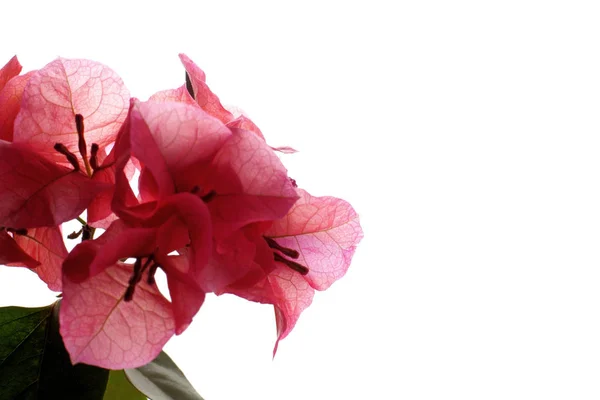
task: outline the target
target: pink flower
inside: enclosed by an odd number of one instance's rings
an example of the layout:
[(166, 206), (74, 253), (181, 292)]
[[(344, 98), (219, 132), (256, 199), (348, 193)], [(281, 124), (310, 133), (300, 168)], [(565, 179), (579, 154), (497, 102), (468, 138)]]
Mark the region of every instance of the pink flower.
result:
[[(0, 226), (6, 227), (24, 252), (41, 264), (34, 269), (52, 290), (61, 290), (60, 267), (66, 253), (60, 230), (60, 224), (79, 216), (98, 195), (113, 187), (110, 181), (94, 179), (93, 175), (102, 169), (97, 160), (102, 160), (105, 146), (113, 142), (127, 114), (129, 95), (121, 80), (113, 71), (102, 65), (91, 61), (58, 59), (39, 70), (18, 77), (21, 67), (14, 57), (0, 72), (0, 140), (0, 159)], [(12, 264), (32, 268), (31, 263), (17, 262)], [(26, 232), (19, 235), (13, 232)]]
[[(258, 280), (256, 271), (227, 288), (224, 292), (232, 293), (252, 301), (274, 305), (278, 336), (274, 351), (275, 355), (279, 341), (287, 336), (295, 325), (300, 315), (311, 303), (315, 290), (325, 290), (346, 273), (356, 248), (363, 236), (358, 217), (351, 205), (343, 200), (331, 197), (313, 197), (304, 190), (298, 189), (299, 199), (284, 217), (276, 221), (267, 230), (257, 226), (251, 234), (257, 242), (264, 241), (261, 253), (262, 260), (257, 262), (263, 267), (264, 274)], [(265, 251), (271, 256), (275, 266), (269, 264)]]
[[(178, 216), (174, 214), (162, 224), (152, 228), (130, 227), (121, 220), (114, 221), (107, 231), (97, 239), (82, 242), (69, 255), (63, 264), (63, 298), (60, 315), (62, 337), (73, 363), (82, 362), (111, 369), (132, 368), (146, 364), (156, 357), (164, 345), (173, 334), (183, 332), (204, 301), (204, 294), (187, 277), (189, 271), (181, 256), (168, 256), (172, 250), (184, 246), (180, 240), (187, 241), (178, 226)], [(154, 276), (158, 268), (164, 270), (167, 276), (172, 302), (168, 301), (157, 289)], [(135, 258), (135, 264), (125, 264), (120, 259)], [(193, 202), (181, 201), (181, 207), (193, 206)], [(191, 223), (202, 223), (202, 221), (191, 219)], [(193, 195), (187, 195), (187, 200), (192, 200)]]
[[(63, 266), (64, 291), (61, 318), (65, 320), (62, 336), (74, 362), (79, 361), (112, 368), (134, 367), (151, 360), (165, 343), (141, 343), (146, 336), (135, 339), (142, 347), (117, 353), (104, 354), (98, 359), (95, 338), (108, 336), (118, 344), (118, 331), (108, 333), (115, 310), (131, 309), (131, 301), (139, 307), (127, 317), (129, 322), (141, 326), (149, 319), (148, 312), (166, 301), (155, 288), (152, 277), (159, 267), (166, 273), (172, 302), (165, 304), (170, 315), (161, 317), (172, 324), (173, 332), (165, 328), (163, 339), (174, 333), (180, 334), (189, 324), (201, 305), (206, 292), (218, 291), (247, 274), (254, 257), (254, 246), (240, 247), (243, 237), (240, 233), (244, 226), (257, 222), (276, 220), (285, 215), (298, 197), (281, 163), (270, 148), (254, 133), (235, 128), (231, 129), (196, 105), (182, 102), (158, 101), (140, 102), (133, 99), (129, 119), (123, 127), (113, 150), (116, 175), (112, 209), (118, 218), (99, 239), (82, 242), (69, 255)], [(81, 305), (78, 294), (92, 290), (88, 282), (98, 280), (110, 286), (111, 299), (103, 298), (106, 305), (101, 311), (92, 305)], [(138, 197), (134, 196), (124, 168), (132, 160), (141, 168)], [(139, 285), (143, 280), (145, 288), (157, 294), (143, 299), (143, 307), (135, 303)], [(71, 328), (73, 320), (79, 320), (88, 316), (94, 328)], [(111, 271), (129, 271), (129, 279), (107, 279)], [(220, 265), (212, 262), (213, 253), (236, 248), (243, 251), (226, 251)], [(136, 265), (128, 265), (118, 261), (127, 258), (136, 258)], [(81, 348), (79, 343), (89, 343), (89, 347)], [(168, 255), (177, 250), (178, 255)], [(134, 340), (127, 336), (123, 340)]]
[[(347, 202), (331, 197), (314, 197), (296, 186), (275, 151), (291, 153), (290, 147), (272, 148), (251, 119), (224, 107), (206, 84), (204, 72), (182, 53), (180, 57), (186, 69), (186, 84), (177, 89), (158, 92), (145, 102), (130, 97), (120, 78), (105, 65), (86, 60), (57, 59), (39, 70), (20, 76), (21, 67), (15, 57), (0, 70), (0, 263), (31, 268), (54, 290), (63, 290), (60, 313), (60, 332), (73, 363), (81, 362), (111, 369), (134, 368), (150, 362), (173, 335), (184, 332), (203, 303), (206, 293), (232, 293), (249, 300), (274, 305), (279, 342), (290, 333), (303, 310), (311, 304), (315, 290), (324, 290), (345, 274), (362, 233), (357, 214)], [(88, 218), (81, 241), (69, 254), (62, 240), (61, 223), (77, 218), (86, 209)], [(170, 301), (159, 291), (154, 278), (158, 270), (165, 272)], [(105, 233), (93, 239), (94, 228), (106, 228)], [(131, 182), (136, 170), (140, 172), (137, 182)]]
[[(74, 154), (81, 165), (86, 165), (85, 170), (91, 175), (88, 155), (92, 150), (87, 147), (96, 144), (101, 150), (115, 141), (118, 131), (126, 118), (129, 106), (129, 94), (121, 79), (109, 68), (99, 63), (87, 60), (72, 60), (59, 58), (32, 74), (22, 96), (20, 111), (14, 123), (14, 143), (26, 143), (41, 155), (50, 160), (65, 164), (65, 156), (55, 150), (56, 143), (61, 143), (70, 152)], [(81, 120), (79, 124), (76, 120), (78, 114)]]
[[(214, 241), (209, 247), (218, 246), (245, 225), (260, 221), (272, 221), (283, 217), (296, 200), (297, 195), (284, 167), (269, 147), (254, 134), (240, 129), (230, 129), (195, 105), (181, 103), (149, 101), (145, 103), (136, 102), (132, 109), (129, 139), (124, 136), (122, 157), (117, 165), (125, 165), (128, 154), (139, 161), (142, 166), (139, 184), (141, 202), (130, 203), (125, 197), (129, 192), (129, 183), (122, 173), (117, 173), (117, 193), (113, 201), (114, 212), (129, 224), (147, 226), (153, 213), (157, 213), (162, 201), (178, 194), (189, 193), (194, 194), (209, 213)], [(197, 262), (191, 257), (196, 283), (206, 292), (218, 291), (245, 274), (245, 265), (233, 265), (229, 268), (215, 268), (210, 264)], [(192, 245), (190, 249), (190, 257), (201, 251)]]
[[(325, 290), (335, 281), (343, 276), (349, 267), (352, 256), (363, 235), (357, 214), (347, 202), (331, 197), (313, 197), (298, 188), (299, 199), (283, 217), (256, 218), (230, 227), (220, 235), (219, 218), (227, 212), (212, 212), (216, 235), (221, 239), (215, 247), (208, 268), (215, 270), (232, 270), (234, 266), (242, 266), (246, 273), (226, 288), (213, 287), (217, 293), (233, 293), (251, 300), (274, 305), (278, 330), (278, 342), (289, 334), (301, 313), (312, 301), (314, 290)], [(207, 86), (205, 73), (183, 53), (179, 56), (186, 70), (187, 84), (175, 90), (157, 93), (153, 98), (180, 101), (189, 104), (192, 98), (207, 113), (223, 122), (233, 131), (240, 130), (251, 133), (265, 146), (263, 133), (250, 119), (243, 115), (236, 116), (222, 105), (219, 99)], [(292, 153), (296, 151), (289, 147), (271, 148), (284, 153)], [(232, 210), (239, 206), (224, 206), (222, 210)], [(295, 186), (294, 180), (287, 180), (291, 185)]]

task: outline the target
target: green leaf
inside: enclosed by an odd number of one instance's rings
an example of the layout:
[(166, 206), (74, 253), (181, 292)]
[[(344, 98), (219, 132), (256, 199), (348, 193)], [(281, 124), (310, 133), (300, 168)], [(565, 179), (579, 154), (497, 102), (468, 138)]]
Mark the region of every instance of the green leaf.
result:
[(136, 389), (128, 380), (123, 370), (111, 370), (109, 376), (108, 382), (103, 400), (147, 400), (147, 397)]
[(108, 370), (83, 364), (73, 366), (60, 336), (58, 318), (59, 302), (46, 307), (34, 308), (10, 307), (0, 308), (0, 399), (79, 399), (102, 400), (108, 377)]
[(153, 361), (146, 365), (135, 369), (126, 369), (125, 373), (130, 382), (139, 390), (152, 400), (203, 400), (201, 396), (195, 390), (182, 372), (165, 352), (161, 352)]

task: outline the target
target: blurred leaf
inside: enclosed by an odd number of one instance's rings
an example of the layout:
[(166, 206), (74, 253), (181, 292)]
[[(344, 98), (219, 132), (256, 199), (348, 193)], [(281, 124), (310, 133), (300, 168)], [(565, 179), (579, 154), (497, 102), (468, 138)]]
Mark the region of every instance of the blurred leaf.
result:
[(130, 382), (140, 391), (153, 400), (204, 400), (192, 386), (182, 372), (165, 352), (161, 352), (153, 361), (146, 365), (135, 369), (126, 369), (125, 373)]
[(147, 400), (147, 396), (138, 391), (128, 380), (123, 370), (111, 370), (103, 400)]
[(0, 399), (102, 399), (105, 389), (109, 371), (101, 368), (80, 364), (73, 366), (60, 336), (58, 318), (59, 302), (46, 307), (34, 308), (10, 307), (0, 308)]

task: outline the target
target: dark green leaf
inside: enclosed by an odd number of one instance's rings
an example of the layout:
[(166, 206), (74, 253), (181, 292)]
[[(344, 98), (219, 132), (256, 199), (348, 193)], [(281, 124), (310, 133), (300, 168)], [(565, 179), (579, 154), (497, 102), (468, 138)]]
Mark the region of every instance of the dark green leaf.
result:
[(196, 391), (181, 371), (166, 353), (161, 352), (156, 359), (144, 366), (134, 369), (125, 369), (126, 376), (134, 386), (152, 400), (204, 400)]
[(82, 364), (73, 366), (65, 349), (59, 331), (58, 318), (59, 302), (49, 306), (37, 308), (5, 307), (0, 309), (0, 399), (97, 399), (102, 400), (108, 377), (108, 370)]
[(147, 400), (147, 396), (138, 391), (128, 380), (123, 370), (111, 370), (109, 376), (108, 382), (104, 396), (104, 400)]

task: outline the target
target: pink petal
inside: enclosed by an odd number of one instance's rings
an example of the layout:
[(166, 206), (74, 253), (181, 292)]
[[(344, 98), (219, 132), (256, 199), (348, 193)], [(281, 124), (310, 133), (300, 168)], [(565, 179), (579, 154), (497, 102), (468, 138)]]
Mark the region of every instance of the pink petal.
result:
[(51, 290), (58, 292), (62, 290), (62, 263), (67, 256), (68, 252), (65, 246), (61, 231), (57, 225), (53, 227), (44, 227), (28, 229), (27, 236), (15, 235), (15, 240), (24, 251), (42, 264), (32, 270), (48, 285)]
[(300, 315), (312, 302), (314, 294), (314, 290), (302, 276), (289, 268), (283, 266), (279, 266), (263, 279), (254, 285), (245, 289), (230, 288), (227, 292), (234, 294), (252, 301), (268, 304), (273, 304), (275, 312), (277, 332), (277, 340), (274, 349), (273, 355), (275, 355), (280, 340), (284, 339), (291, 331), (294, 327)]
[(0, 225), (15, 228), (29, 228), (47, 226), (55, 226), (79, 216), (95, 196), (105, 188), (104, 184), (95, 182), (71, 168), (64, 167), (46, 160), (37, 153), (24, 147), (0, 141)]
[[(206, 206), (203, 201), (196, 196), (188, 193), (179, 193), (179, 194), (171, 196), (162, 202), (154, 215), (143, 223), (147, 226), (158, 226), (163, 224), (172, 218), (177, 217), (181, 223), (185, 225), (188, 231), (190, 244), (188, 258), (190, 262), (189, 278), (199, 287), (206, 291), (202, 277), (202, 271), (209, 259), (212, 251), (212, 232), (210, 220), (210, 215)], [(175, 249), (162, 249), (165, 255)], [(167, 235), (170, 233), (161, 230), (160, 234)]]
[(286, 267), (279, 267), (269, 275), (268, 279), (271, 284), (272, 289), (276, 299), (274, 303), (278, 338), (274, 348), (273, 355), (275, 355), (280, 340), (284, 339), (291, 331), (294, 327), (301, 314), (312, 302), (314, 291), (308, 284), (306, 280), (299, 274)]
[(27, 74), (15, 77), (8, 82), (0, 92), (0, 139), (12, 142), (13, 140), (14, 123), (20, 109), (22, 96), (24, 90), (31, 76), (35, 72), (29, 72)]
[[(134, 113), (132, 111), (137, 100), (131, 98), (130, 105), (129, 118), (127, 118), (118, 135), (114, 147), (110, 154), (114, 154), (115, 162), (115, 187), (111, 205), (112, 211), (120, 218), (133, 225), (142, 220), (153, 213), (157, 205), (156, 201), (140, 205), (139, 201), (134, 193), (130, 184), (127, 172), (128, 164), (134, 160), (131, 155), (131, 121)], [(174, 191), (173, 184), (165, 172), (157, 174), (163, 179), (161, 189), (164, 195), (168, 196)], [(166, 166), (162, 165), (158, 165), (160, 171), (166, 171)], [(150, 146), (150, 150), (154, 151), (154, 146)]]
[(210, 173), (206, 177), (206, 186), (216, 191), (216, 196), (208, 204), (212, 214), (215, 233), (216, 237), (224, 237), (243, 226), (254, 222), (279, 219), (284, 216), (297, 199), (297, 195), (293, 186), (287, 176), (287, 171), (279, 159), (264, 141), (251, 132), (233, 129), (234, 134), (220, 149), (209, 168)]
[(116, 263), (121, 259), (132, 257), (143, 257), (153, 253), (156, 246), (156, 230), (148, 228), (130, 228), (121, 220), (115, 220), (100, 237), (80, 243), (70, 252), (63, 264), (63, 275), (67, 276), (71, 281), (79, 283), (104, 271), (104, 269)]
[(14, 264), (25, 265), (26, 267), (33, 268), (37, 267), (40, 263), (34, 259), (21, 248), (18, 244), (5, 230), (0, 230), (0, 265)]
[(208, 292), (220, 292), (230, 285), (238, 281), (247, 275), (253, 269), (256, 247), (254, 243), (247, 239), (241, 231), (237, 231), (225, 239), (216, 242), (211, 257), (200, 273), (198, 278), (203, 284), (203, 288)]
[[(160, 157), (158, 153), (162, 156), (171, 174), (174, 175), (195, 163), (208, 161), (231, 135), (231, 131), (218, 120), (212, 117), (197, 107), (189, 104), (170, 102), (162, 103), (150, 102), (138, 103), (132, 112), (131, 138), (132, 142), (132, 154), (138, 158), (144, 165), (150, 166), (153, 161), (150, 156)], [(138, 129), (142, 123), (148, 129)], [(157, 149), (156, 155), (153, 146)]]
[(275, 222), (265, 235), (274, 239), (282, 246), (296, 250), (300, 253), (300, 257), (295, 261), (309, 268), (309, 273), (305, 277), (312, 287), (318, 290), (325, 290), (334, 282), (346, 273), (357, 245), (363, 236), (358, 216), (350, 204), (343, 200), (332, 197), (313, 197), (305, 191), (298, 189), (301, 198), (297, 201), (284, 218)]
[(188, 282), (177, 279), (170, 273), (176, 268), (183, 272), (189, 268), (187, 257), (179, 256), (168, 257), (168, 262), (163, 264), (163, 268), (167, 271), (168, 277), (168, 285), (175, 321), (175, 332), (178, 336), (188, 327), (204, 302), (205, 296), (205, 292), (199, 289), (194, 285)]
[[(248, 296), (251, 291), (259, 297), (249, 299), (253, 301), (264, 302), (272, 304), (272, 300), (264, 300), (273, 298), (271, 291), (266, 294), (264, 292), (264, 288), (260, 282), (262, 281), (267, 282), (266, 277), (278, 267), (273, 258), (273, 250), (269, 248), (262, 235), (262, 230), (258, 237), (254, 237), (253, 243), (254, 247), (252, 252), (253, 258), (253, 263), (248, 266), (244, 265), (245, 275), (228, 286), (225, 290), (216, 292), (218, 295), (233, 290), (243, 290)], [(245, 233), (248, 235), (248, 231), (258, 224), (253, 224), (244, 228)], [(214, 258), (217, 251), (213, 251)], [(249, 238), (253, 237), (250, 234)]]
[(9, 80), (18, 75), (22, 71), (22, 67), (18, 60), (16, 56), (13, 56), (0, 70), (0, 90), (4, 89), (3, 88)]
[(261, 139), (265, 140), (264, 136), (261, 131), (255, 123), (250, 119), (244, 115), (241, 115), (227, 123), (227, 126), (231, 128), (236, 128), (241, 129), (255, 133)]
[(101, 273), (81, 283), (74, 283), (66, 276), (63, 281), (63, 298), (60, 311), (60, 331), (66, 348), (70, 355), (72, 363), (84, 363), (110, 369), (136, 368), (153, 360), (174, 333), (174, 317), (169, 303), (160, 293), (155, 285), (149, 285), (144, 279), (138, 283), (132, 300), (127, 302), (123, 299), (131, 274), (131, 266), (120, 263), (106, 269)]
[(150, 102), (157, 102), (155, 103), (164, 102), (179, 102), (196, 106), (198, 106), (195, 100), (191, 96), (188, 91), (185, 85), (184, 85), (176, 89), (171, 89), (163, 91), (158, 92), (151, 96), (148, 100)]
[(204, 72), (190, 59), (184, 54), (180, 54), (179, 56), (190, 78), (196, 101), (201, 108), (213, 117), (217, 118), (226, 124), (233, 119), (233, 115), (222, 106), (218, 98), (208, 87), (205, 82), (206, 78)]
[[(106, 183), (109, 187), (97, 195), (89, 205), (87, 211), (87, 221), (91, 226), (99, 228), (106, 229), (117, 217), (112, 210), (112, 201), (115, 190), (115, 175), (116, 169), (115, 158), (116, 146), (112, 148), (111, 152), (101, 163), (101, 169), (94, 172), (92, 177), (92, 181)], [(124, 170), (126, 179), (130, 180), (133, 176), (135, 172), (135, 168), (131, 160), (126, 165)], [(128, 194), (131, 196), (130, 201), (135, 201), (135, 197), (132, 192)]]
[(21, 110), (15, 121), (14, 134), (14, 141), (28, 143), (49, 158), (64, 163), (64, 157), (53, 150), (54, 143), (62, 143), (73, 153), (78, 154), (78, 137), (75, 124), (75, 114), (80, 114), (84, 117), (85, 135), (88, 151), (92, 143), (96, 143), (102, 148), (115, 141), (116, 136), (127, 115), (129, 103), (129, 93), (122, 81), (115, 72), (102, 64), (87, 60), (59, 58), (32, 75), (23, 95)]
[(92, 177), (95, 182), (102, 182), (110, 185), (109, 187), (97, 195), (92, 201), (88, 207), (87, 214), (87, 220), (88, 224), (94, 227), (105, 229), (110, 225), (110, 223), (117, 219), (116, 215), (112, 212), (111, 205), (114, 192), (114, 170), (109, 168), (96, 172)]

